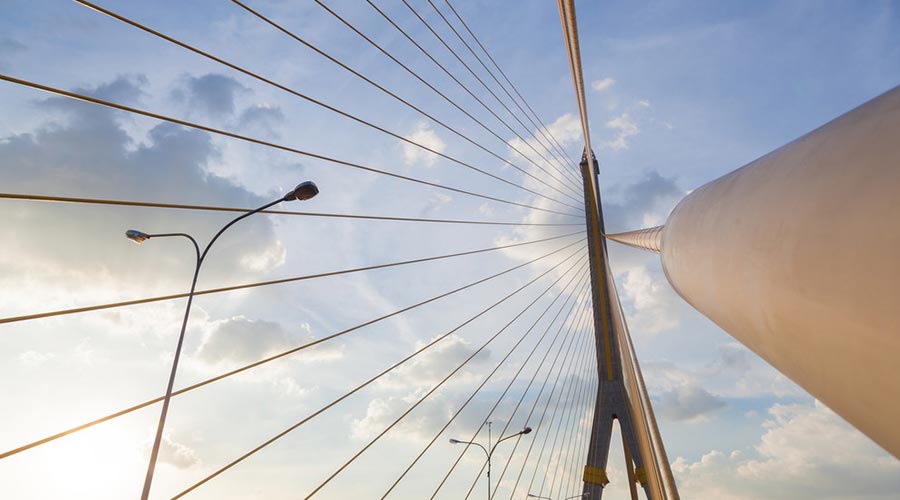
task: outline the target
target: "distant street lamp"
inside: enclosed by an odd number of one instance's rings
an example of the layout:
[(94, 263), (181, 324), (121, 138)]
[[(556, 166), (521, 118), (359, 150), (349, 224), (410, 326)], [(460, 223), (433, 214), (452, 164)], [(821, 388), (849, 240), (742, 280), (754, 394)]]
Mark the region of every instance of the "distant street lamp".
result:
[(450, 444), (465, 444), (478, 446), (480, 448), (486, 453), (487, 459), (487, 484), (488, 500), (491, 500), (491, 482), (490, 478), (491, 470), (491, 457), (497, 445), (504, 441), (517, 436), (529, 434), (533, 430), (529, 427), (525, 427), (523, 430), (505, 437), (500, 438), (492, 447), (491, 444), (491, 428), (492, 422), (488, 422), (488, 427), (489, 437), (488, 442), (489, 450), (482, 445), (476, 442), (470, 442), (458, 440), (453, 438), (449, 439)]
[(141, 497), (142, 500), (148, 499), (170, 400), (187, 324), (200, 268), (210, 248), (223, 232), (239, 221), (284, 201), (290, 201), (297, 200), (304, 201), (312, 198), (320, 192), (313, 181), (306, 181), (299, 184), (292, 190), (280, 198), (254, 210), (241, 215), (222, 227), (208, 243), (202, 253), (195, 239), (190, 235), (183, 233), (171, 233), (149, 234), (134, 230), (125, 231), (127, 238), (138, 244), (152, 238), (181, 236), (190, 240), (194, 247), (196, 256), (196, 263), (193, 278), (170, 374), (148, 467)]

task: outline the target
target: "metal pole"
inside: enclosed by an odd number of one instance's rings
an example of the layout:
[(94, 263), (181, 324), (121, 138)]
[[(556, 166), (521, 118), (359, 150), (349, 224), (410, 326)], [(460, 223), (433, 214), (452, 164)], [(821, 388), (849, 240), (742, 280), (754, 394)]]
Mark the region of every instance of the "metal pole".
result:
[[(193, 244), (197, 258), (190, 291), (176, 348), (160, 415), (142, 490), (141, 500), (148, 500), (162, 437), (179, 361), (198, 277), (200, 269), (210, 249), (220, 235), (237, 222), (283, 201), (297, 199), (297, 192), (305, 183), (283, 197), (237, 217), (221, 228), (208, 243), (201, 254), (196, 240), (188, 234), (182, 233), (170, 233), (143, 235), (147, 238), (180, 236), (188, 238)], [(313, 196), (319, 192), (314, 184), (309, 183), (314, 191)]]
[(488, 443), (489, 451), (487, 455), (487, 476), (488, 494), (487, 498), (490, 500), (491, 498), (491, 455), (494, 450), (494, 446), (492, 446), (492, 436), (491, 432), (492, 428), (492, 421), (488, 421), (488, 435), (489, 433)]

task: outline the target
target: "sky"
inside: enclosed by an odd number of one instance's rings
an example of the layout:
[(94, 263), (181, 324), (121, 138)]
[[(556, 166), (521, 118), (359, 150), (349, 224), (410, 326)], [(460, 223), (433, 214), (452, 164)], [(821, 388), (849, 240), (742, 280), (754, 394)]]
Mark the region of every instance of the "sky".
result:
[[(481, 425), (490, 413), (494, 430), (534, 425), (534, 434), (498, 446), (495, 464), (510, 459), (516, 470), (528, 446), (567, 428), (573, 445), (584, 437), (590, 389), (589, 331), (580, 320), (584, 255), (574, 211), (564, 174), (535, 154), (531, 127), (424, 0), (408, 1), (499, 96), (495, 99), (399, 0), (375, 0), (377, 5), (487, 106), (480, 105), (366, 2), (323, 2), (448, 98), (444, 99), (314, 2), (251, 0), (246, 4), (424, 112), (405, 105), (229, 1), (104, 2), (101, 6), (391, 132), (394, 137), (73, 2), (1, 0), (0, 73), (398, 174), (517, 203), (511, 204), (406, 181), (0, 82), (0, 192), (9, 193), (244, 207), (257, 207), (312, 179), (322, 192), (312, 200), (281, 205), (284, 209), (327, 213), (577, 225), (500, 226), (259, 215), (233, 226), (214, 246), (199, 275), (199, 289), (293, 277), (554, 238), (503, 250), (199, 297), (194, 302), (176, 387), (182, 387), (346, 329), (520, 265), (499, 277), (173, 399), (152, 497), (169, 498), (421, 348), (422, 353), (189, 494), (187, 498), (303, 498), (421, 397), (423, 402), (314, 496), (318, 498), (379, 498), (422, 449), (438, 438), (389, 497), (428, 498), (462, 449), (446, 443), (449, 437), (488, 439)], [(684, 195), (894, 87), (900, 80), (900, 8), (895, 1), (630, 1), (577, 2), (587, 99), (608, 232), (658, 225)], [(686, 499), (900, 499), (900, 463), (681, 300), (668, 285), (655, 255), (611, 244), (612, 268), (680, 493)], [(124, 230), (191, 233), (203, 244), (233, 216), (225, 213), (0, 199), (0, 317), (187, 292), (195, 262), (186, 240), (158, 238), (136, 246), (124, 238)], [(1, 449), (10, 449), (163, 394), (183, 311), (184, 300), (169, 301), (0, 325)], [(0, 460), (3, 498), (129, 498), (140, 491), (159, 407), (153, 406)], [(472, 0), (452, 3), (572, 160), (584, 147), (555, 3)], [(547, 452), (539, 466), (525, 466), (523, 482), (504, 474), (494, 498), (521, 498), (547, 477), (543, 493), (574, 494), (581, 465), (572, 452)], [(464, 498), (472, 483), (483, 492), (482, 455), (468, 450), (436, 498)], [(605, 498), (628, 498), (620, 441), (614, 436)], [(538, 384), (559, 378), (560, 415), (537, 427), (547, 394), (536, 396)], [(506, 103), (526, 125), (516, 122), (498, 101)], [(480, 313), (524, 285), (521, 292)]]

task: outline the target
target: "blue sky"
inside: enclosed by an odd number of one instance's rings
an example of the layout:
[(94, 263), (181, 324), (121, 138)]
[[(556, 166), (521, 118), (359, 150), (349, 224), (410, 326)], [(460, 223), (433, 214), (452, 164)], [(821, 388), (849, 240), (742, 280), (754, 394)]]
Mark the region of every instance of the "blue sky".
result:
[[(900, 80), (900, 16), (896, 2), (798, 1), (776, 2), (580, 2), (578, 14), (588, 102), (609, 231), (659, 224), (683, 194), (750, 161), (897, 85)], [(655, 256), (613, 246), (613, 268), (679, 486), (684, 498), (900, 498), (900, 464), (679, 299), (667, 284)], [(569, 222), (573, 219), (416, 185), (60, 98), (2, 82), (0, 104), (0, 182), (5, 192), (238, 206), (259, 205), (306, 179), (316, 180), (322, 195), (290, 209), (342, 213), (538, 222)], [(0, 20), (0, 72), (394, 172), (547, 208), (566, 208), (436, 157), (71, 2), (6, 0)], [(549, 277), (443, 341), (408, 367), (355, 395), (324, 415), (192, 493), (193, 498), (293, 498), (308, 492), (557, 279), (549, 294), (357, 462), (316, 497), (368, 497), (384, 490), (533, 322), (548, 324), (539, 315), (572, 276), (551, 270)], [(169, 497), (531, 280), (577, 247), (528, 268), (316, 347), (298, 356), (174, 400), (154, 494)], [(229, 216), (219, 214), (0, 200), (4, 244), (0, 248), (0, 317), (184, 291), (192, 266), (185, 243), (156, 239), (136, 248), (122, 237), (123, 230), (186, 231), (205, 241)], [(3, 451), (162, 393), (183, 303), (169, 302), (1, 326), (0, 371), (7, 408), (0, 431)], [(195, 305), (178, 382), (179, 388), (303, 342), (324, 336), (551, 252), (576, 237), (511, 250), (200, 298)], [(101, 3), (148, 26), (531, 189), (547, 192), (544, 186), (371, 87), (228, 1)], [(565, 234), (573, 229), (443, 225), (271, 216), (241, 223), (217, 244), (201, 274), (200, 288), (288, 277), (474, 249)], [(138, 492), (156, 414), (155, 407), (0, 461), (0, 483), (11, 498), (125, 498)], [(582, 141), (556, 7), (552, 2), (469, 2), (453, 3), (572, 158), (580, 157)], [(521, 157), (403, 71), (313, 2), (254, 1), (249, 5), (515, 164), (527, 165)], [(458, 452), (444, 438), (473, 433), (537, 341), (529, 336), (391, 496), (414, 499), (431, 490)], [(515, 138), (364, 2), (332, 2), (329, 6), (509, 141)], [(505, 113), (404, 7), (394, 1), (375, 2), (501, 115)], [(461, 499), (478, 473), (481, 457), (468, 453), (442, 495)], [(614, 445), (607, 498), (627, 498), (621, 454)], [(427, 1), (410, 2), (432, 23), (441, 23)], [(496, 497), (525, 494), (506, 477)], [(505, 398), (495, 419), (507, 419), (516, 400)]]

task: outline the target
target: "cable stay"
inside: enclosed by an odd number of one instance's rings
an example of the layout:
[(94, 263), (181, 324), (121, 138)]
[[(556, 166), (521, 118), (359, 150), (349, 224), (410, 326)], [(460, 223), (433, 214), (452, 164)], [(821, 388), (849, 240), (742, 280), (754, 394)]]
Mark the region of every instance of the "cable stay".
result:
[[(302, 38), (298, 35), (243, 3), (238, 0), (230, 0), (234, 3), (253, 15), (300, 43), (333, 62), (377, 89), (448, 130), (473, 145), (504, 163), (531, 177), (557, 192), (572, 199), (577, 202), (578, 200), (511, 162), (505, 158), (455, 129), (447, 125), (422, 109), (370, 79)], [(506, 145), (512, 147), (503, 139), (491, 129), (475, 118), (461, 107), (454, 101), (439, 93), (445, 100), (488, 131)], [(320, 6), (349, 26), (356, 32), (361, 35), (363, 34), (354, 28), (317, 0)], [(527, 156), (523, 155), (525, 159), (533, 162)], [(562, 204), (566, 204), (558, 200), (554, 200)]]
[[(569, 301), (574, 298), (567, 314), (559, 326), (541, 360), (524, 390), (509, 419), (498, 435), (505, 435), (519, 407), (530, 389), (533, 382), (543, 367), (550, 354), (552, 353), (557, 341), (561, 341), (559, 348), (560, 352), (565, 342), (561, 335), (563, 328), (570, 320), (579, 316), (583, 305), (583, 299), (590, 290), (586, 289), (576, 297), (573, 293), (569, 295), (563, 305), (548, 325), (542, 337), (541, 341), (550, 331)], [(478, 435), (487, 423), (502, 400), (511, 388), (513, 383), (527, 364), (527, 359), (520, 367), (513, 379), (498, 399), (478, 428), (467, 441), (474, 442)], [(467, 443), (430, 497), (433, 500), (442, 488), (462, 459), (465, 453), (471, 446)], [(549, 370), (551, 371), (555, 368), (556, 362), (560, 361), (558, 354)], [(485, 467), (483, 464), (476, 477), (480, 476)], [(539, 340), (531, 354), (533, 354), (540, 342)], [(579, 285), (584, 285), (584, 280)]]
[(393, 178), (492, 201), (555, 214), (583, 218), (583, 215), (568, 213), (481, 194), (412, 177), (389, 172), (360, 164), (306, 151), (292, 147), (239, 134), (192, 122), (89, 96), (17, 78), (0, 73), (1, 80), (64, 97), (144, 116), (227, 137), (332, 163)]
[[(542, 292), (524, 309), (517, 314), (507, 323), (444, 378), (421, 397), (375, 437), (308, 494), (305, 498), (307, 500), (317, 493), (366, 451), (386, 434), (438, 389), (482, 351), (537, 302), (540, 298), (554, 287), (557, 282), (561, 280), (562, 276)], [(546, 273), (531, 281), (515, 292), (507, 297), (509, 297), (533, 283), (548, 273), (549, 269)], [(563, 273), (567, 273), (586, 257), (586, 254)], [(557, 268), (567, 260), (577, 254), (573, 253), (550, 270)]]
[[(402, 314), (484, 283), (535, 263), (584, 242), (585, 238), (569, 244), (538, 257), (430, 298), (413, 304), (321, 338), (246, 365), (173, 392), (171, 396), (175, 397), (268, 363), (288, 356), (385, 320)], [(130, 407), (51, 435), (0, 454), (0, 459), (6, 458), (100, 424), (163, 401), (161, 396)]]
[[(401, 0), (404, 4), (419, 20), (441, 43), (454, 57), (458, 62), (464, 66), (467, 70), (509, 114), (518, 121), (518, 119), (506, 105), (485, 83), (471, 68), (431, 25), (427, 22), (413, 6), (411, 6), (407, 0)], [(540, 168), (546, 172), (541, 166)]]
[(519, 98), (529, 111), (534, 118), (540, 125), (540, 127), (531, 122), (548, 142), (554, 145), (559, 157), (566, 160), (571, 169), (575, 170), (576, 178), (580, 176), (580, 172), (575, 165), (569, 158), (560, 142), (555, 138), (550, 130), (541, 120), (534, 110), (512, 82), (482, 43), (479, 38), (470, 28), (454, 7), (449, 0), (444, 0), (447, 5), (477, 44), (501, 75), (505, 81)]
[[(279, 83), (204, 51), (102, 7), (96, 5), (86, 0), (74, 0), (78, 3), (95, 11), (122, 22), (211, 60), (235, 70), (243, 74), (321, 107), (404, 142), (410, 144), (462, 166), (509, 185), (557, 203), (574, 208), (578, 207), (545, 195), (517, 183), (491, 173), (473, 165), (441, 152), (375, 124), (334, 106), (325, 103), (284, 85)], [(235, 0), (231, 0), (246, 9), (250, 9)], [(556, 190), (553, 186), (544, 182), (547, 187)]]
[[(557, 464), (553, 474), (548, 493), (552, 494), (558, 474), (559, 467), (562, 461), (563, 446), (568, 442), (568, 427), (565, 423), (570, 420), (577, 409), (577, 405), (573, 404), (576, 399), (573, 394), (576, 384), (570, 382), (567, 385), (564, 398), (561, 394), (561, 400), (565, 406), (556, 427), (557, 431), (554, 435), (553, 442), (550, 448), (551, 452), (548, 456), (548, 468), (554, 457), (554, 450), (557, 450), (555, 454)], [(541, 485), (538, 490), (539, 496), (543, 493), (545, 483), (547, 479), (547, 475), (545, 472), (542, 477)], [(590, 363), (587, 355), (578, 371), (584, 371), (585, 367)], [(553, 425), (554, 421), (552, 418), (549, 428)], [(559, 440), (561, 433), (563, 438)], [(557, 442), (559, 442), (559, 448), (557, 448)], [(568, 411), (568, 416), (564, 415)], [(545, 436), (549, 439), (549, 434)], [(537, 472), (537, 466), (534, 471)], [(573, 376), (568, 379), (572, 380)]]
[[(554, 371), (561, 372), (564, 366), (571, 366), (570, 358), (575, 355), (573, 349), (578, 333), (585, 331), (584, 326), (591, 309), (589, 302), (580, 303), (571, 323), (569, 323), (568, 329), (554, 359), (545, 375), (538, 392), (525, 419), (526, 424), (531, 421), (552, 376)], [(511, 463), (520, 442), (516, 440), (498, 479), (498, 485), (501, 483)], [(527, 390), (520, 398), (513, 412), (507, 422), (507, 426), (511, 424), (527, 394)], [(555, 392), (555, 384), (548, 393), (547, 408)], [(474, 489), (477, 479), (477, 475), (473, 480), (469, 490), (469, 496)], [(533, 375), (528, 387), (530, 388), (540, 371), (536, 371)], [(557, 361), (565, 348), (566, 354), (561, 357), (563, 361), (559, 365)], [(524, 458), (523, 469), (528, 460), (530, 453)], [(543, 419), (538, 424), (543, 425)], [(496, 487), (494, 493), (498, 492)]]
[[(564, 366), (560, 366), (555, 377), (554, 382), (548, 395), (547, 401), (538, 423), (533, 427), (536, 429), (543, 429), (543, 423), (557, 389), (558, 383)], [(515, 492), (517, 488), (534, 446), (535, 440), (531, 440), (524, 460), (518, 474), (514, 485), (511, 490)], [(540, 401), (540, 392), (533, 404), (528, 416), (526, 418), (526, 422), (530, 422)], [(585, 313), (579, 322), (576, 326), (575, 331), (581, 331), (587, 321), (588, 317)], [(569, 343), (565, 357), (568, 357), (574, 346), (575, 337), (573, 336)], [(502, 481), (509, 463), (507, 463), (502, 472), (498, 482)], [(578, 349), (579, 355), (585, 350), (584, 345), (588, 342), (583, 342)], [(545, 377), (543, 389), (552, 374), (549, 371)], [(515, 449), (511, 452), (508, 461), (511, 461)], [(569, 364), (570, 370), (574, 369), (574, 363)], [(588, 312), (592, 309), (588, 308), (584, 312)]]
[[(528, 282), (483, 310), (447, 332), (437, 337), (430, 342), (413, 353), (360, 384), (336, 399), (247, 452), (174, 496), (173, 500), (183, 496), (238, 464), (326, 411), (389, 373), (406, 362), (440, 342), (501, 304), (553, 271), (583, 250), (580, 246), (576, 251), (570, 254), (558, 263)], [(315, 489), (306, 499), (313, 495), (360, 455), (389, 430), (389, 427)], [(397, 424), (397, 420), (390, 427)], [(410, 409), (404, 415), (409, 414)], [(463, 366), (460, 366), (454, 373)]]
[[(530, 118), (488, 67), (458, 31), (434, 3), (432, 0), (428, 0), (428, 2), (434, 10), (448, 27), (488, 74), (526, 118), (530, 121)], [(559, 173), (564, 176), (572, 174), (570, 170), (552, 154), (550, 150), (536, 135), (531, 128), (522, 122), (513, 111), (508, 108), (493, 92), (488, 89), (495, 98), (519, 124), (554, 160), (554, 161), (562, 170), (552, 165), (552, 162), (539, 152), (529, 143), (520, 137), (518, 137), (524, 141), (546, 162), (552, 166)], [(580, 190), (581, 186), (580, 179), (576, 178), (573, 182), (576, 189)], [(466, 65), (467, 69), (474, 75), (474, 71)], [(537, 125), (531, 120), (531, 125), (537, 129)], [(572, 182), (572, 176), (568, 178)]]
[[(353, 214), (293, 211), (266, 209), (258, 212), (264, 214), (314, 217), (408, 222), (437, 223), (470, 225), (554, 227), (575, 226), (583, 227), (584, 223), (534, 223), (474, 220), (384, 216)], [(150, 202), (89, 198), (67, 197), (31, 194), (9, 193), (0, 193), (0, 199), (86, 204), (125, 206), (189, 210), (248, 213), (254, 210), (248, 208)]]
[[(548, 462), (546, 466), (542, 466), (544, 452), (546, 451), (546, 446), (550, 439), (551, 433), (554, 437), (554, 445), (558, 438), (559, 432), (558, 426), (555, 433), (553, 431), (556, 417), (564, 400), (563, 393), (571, 386), (561, 386), (556, 398), (550, 418), (546, 425), (546, 430), (543, 434), (543, 440), (541, 448), (532, 471), (532, 478), (526, 490), (531, 492), (538, 471), (544, 472), (552, 460), (552, 447), (551, 453), (548, 457)], [(570, 367), (564, 379), (569, 379), (586, 364), (591, 353), (587, 348), (588, 342), (586, 341), (580, 345), (577, 360)], [(550, 398), (541, 417), (542, 422), (545, 417), (550, 405)], [(526, 458), (522, 465), (523, 470), (528, 463)], [(529, 447), (529, 453), (533, 448)], [(540, 495), (542, 490), (538, 490)]]
[[(586, 426), (579, 423), (578, 414), (579, 408), (584, 408), (584, 414), (589, 411), (593, 400), (592, 396), (596, 397), (596, 392), (591, 393), (590, 388), (592, 381), (590, 375), (590, 359), (584, 374), (589, 376), (583, 377), (573, 397), (573, 407), (570, 413), (568, 429), (561, 443), (569, 443), (565, 453), (565, 464), (555, 497), (571, 496), (572, 492), (571, 485), (569, 490), (564, 490), (566, 481), (566, 472), (570, 471), (571, 478), (576, 479), (578, 475), (571, 472), (580, 472), (580, 467), (569, 468), (571, 462), (576, 464), (584, 455), (579, 452), (579, 443), (576, 437), (580, 428), (583, 432)], [(559, 466), (561, 462), (558, 462), (550, 492), (552, 497), (553, 486), (556, 481), (556, 476), (559, 472)]]
[[(585, 270), (588, 263), (584, 262), (563, 287), (563, 291), (556, 296), (496, 366), (485, 378), (481, 383), (463, 403), (445, 424), (392, 484), (382, 496), (381, 500), (385, 499), (406, 476), (437, 440), (496, 373), (532, 332), (543, 318), (549, 313), (560, 297), (571, 295), (570, 287), (574, 290), (578, 289), (578, 285), (583, 285), (584, 278), (588, 276)], [(491, 412), (495, 409), (523, 369), (543, 340), (552, 325), (552, 320), (547, 328), (510, 382), (506, 389), (497, 401)], [(471, 445), (466, 444), (466, 449)], [(579, 278), (578, 283), (574, 281)]]
[[(432, 261), (456, 257), (483, 253), (555, 240), (577, 235), (582, 233), (579, 231), (558, 236), (542, 239), (475, 250), (390, 263), (294, 277), (195, 291), (194, 296), (220, 293), (252, 288), (282, 284), (386, 268)], [(139, 299), (86, 306), (10, 317), (0, 318), (0, 324), (19, 322), (80, 313), (171, 300), (188, 297), (190, 293), (180, 293)]]
[[(491, 378), (503, 365), (521, 343), (537, 325), (542, 318), (547, 314), (560, 296), (558, 295), (531, 326), (509, 352), (487, 376), (484, 380), (454, 414), (451, 418), (435, 435), (429, 443), (392, 485), (388, 491), (380, 498), (384, 500), (403, 478), (452, 423), (487, 383)], [(502, 393), (497, 400), (482, 423), (476, 431), (474, 436), (468, 440), (464, 449), (460, 454), (460, 458), (471, 445), (478, 433), (488, 421), (524, 368), (545, 337), (556, 318), (548, 324), (543, 334)], [(567, 290), (577, 276), (576, 273), (565, 286)], [(503, 436), (506, 431), (506, 427), (498, 435)], [(584, 283), (580, 279), (579, 284)], [(549, 348), (545, 354), (549, 354)]]
[[(435, 65), (439, 68), (454, 82), (493, 116), (518, 138), (549, 164), (548, 160), (539, 152), (489, 106), (417, 41), (385, 12), (381, 9), (371, 0), (367, 0), (368, 4)], [(431, 90), (452, 104), (456, 104), (453, 100), (447, 97), (439, 90), (413, 70), (399, 60), (351, 24), (322, 3), (321, 0), (316, 0), (322, 7), (388, 57)], [(517, 148), (498, 135), (490, 131), (500, 141), (534, 165), (556, 180), (562, 182), (562, 181), (529, 158)], [(469, 115), (471, 119), (477, 123), (482, 123), (474, 117)], [(577, 183), (572, 184), (570, 179), (569, 190), (573, 186), (577, 187)], [(581, 195), (577, 190), (573, 191), (579, 196)]]
[[(406, 71), (417, 80), (458, 110), (509, 148), (517, 153), (530, 163), (563, 185), (562, 181), (545, 170), (537, 163), (461, 106), (454, 100), (438, 89), (380, 45), (365, 34), (355, 26), (319, 0), (315, 0), (318, 5), (371, 45)], [(396, 28), (427, 57), (442, 69), (445, 73), (512, 133), (527, 144), (515, 130), (466, 86), (434, 58), (428, 51), (423, 48), (382, 11), (369, 0), (369, 4)], [(572, 190), (571, 186), (564, 186), (577, 195), (573, 197), (561, 191), (556, 191), (574, 200), (578, 201), (577, 197), (581, 195), (578, 191)], [(530, 173), (505, 160), (503, 161), (533, 178), (540, 180)]]

